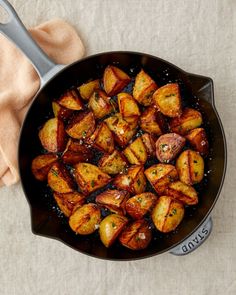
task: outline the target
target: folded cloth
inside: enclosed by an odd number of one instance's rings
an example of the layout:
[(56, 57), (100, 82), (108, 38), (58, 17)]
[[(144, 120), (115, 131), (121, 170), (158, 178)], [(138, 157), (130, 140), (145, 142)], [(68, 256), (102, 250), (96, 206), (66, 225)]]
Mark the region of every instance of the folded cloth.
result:
[[(19, 180), (19, 176), (17, 164), (17, 146), (21, 124), (32, 99), (39, 88), (40, 83), (38, 75), (29, 61), (10, 41), (0, 34), (0, 124), (0, 186), (6, 185), (9, 186), (15, 183)], [(29, 31), (33, 38), (38, 44), (48, 55), (51, 59), (60, 64), (68, 64), (81, 58), (84, 54), (84, 47), (79, 37), (74, 29), (67, 23), (59, 19), (55, 19), (47, 22), (41, 25), (31, 29)]]

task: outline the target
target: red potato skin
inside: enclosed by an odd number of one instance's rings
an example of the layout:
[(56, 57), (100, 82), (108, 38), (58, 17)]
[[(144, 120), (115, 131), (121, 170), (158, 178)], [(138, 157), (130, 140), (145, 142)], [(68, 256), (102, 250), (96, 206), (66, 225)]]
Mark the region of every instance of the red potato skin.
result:
[(93, 156), (93, 155), (92, 151), (87, 148), (84, 144), (80, 144), (79, 141), (74, 140), (70, 139), (64, 152), (62, 156), (62, 159), (64, 163), (70, 165), (74, 165), (79, 162), (85, 162), (90, 160)]
[(47, 176), (49, 171), (54, 163), (56, 163), (58, 158), (57, 155), (53, 154), (43, 154), (45, 155), (40, 155), (33, 159), (31, 167), (33, 173), (35, 178), (40, 181), (44, 181), (47, 180)]
[(193, 148), (197, 151), (204, 157), (205, 157), (208, 155), (209, 149), (209, 145), (206, 133), (204, 129), (202, 128), (196, 128), (192, 130), (186, 135), (186, 138), (190, 143)]

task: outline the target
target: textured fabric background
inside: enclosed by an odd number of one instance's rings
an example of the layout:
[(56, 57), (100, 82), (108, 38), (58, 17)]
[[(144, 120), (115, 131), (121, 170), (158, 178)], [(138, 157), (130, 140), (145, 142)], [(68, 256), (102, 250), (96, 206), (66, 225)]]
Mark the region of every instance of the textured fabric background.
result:
[(212, 214), (214, 226), (211, 236), (198, 250), (185, 257), (176, 257), (168, 254), (133, 262), (111, 262), (94, 259), (76, 252), (59, 242), (33, 235), (30, 228), (30, 211), (20, 185), (0, 190), (0, 295), (28, 295), (42, 294), (49, 295), (86, 294), (112, 295), (145, 294), (206, 295), (236, 294), (236, 165), (235, 161), (236, 139), (236, 123), (235, 119), (236, 107), (236, 0), (197, 0), (193, 1), (183, 0), (176, 1), (166, 0), (104, 0), (11, 0), (26, 25), (33, 26), (55, 17), (60, 17), (68, 21), (76, 27), (87, 49), (87, 55), (108, 50), (130, 50), (147, 52), (170, 61), (187, 71), (213, 77), (215, 84), (216, 105), (224, 125), (228, 143), (228, 168), (225, 183), (219, 200)]

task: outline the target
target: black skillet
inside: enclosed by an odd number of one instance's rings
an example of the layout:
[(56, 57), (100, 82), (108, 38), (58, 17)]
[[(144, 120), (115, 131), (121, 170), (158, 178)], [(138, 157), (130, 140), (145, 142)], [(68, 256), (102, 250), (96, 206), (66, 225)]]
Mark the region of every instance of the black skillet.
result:
[[(56, 239), (81, 252), (95, 257), (116, 260), (121, 260), (143, 258), (169, 251), (174, 254), (181, 255), (188, 253), (199, 246), (209, 236), (212, 226), (212, 222), (209, 215), (219, 196), (223, 183), (226, 167), (226, 142), (222, 125), (214, 104), (213, 89), (213, 82), (210, 78), (188, 73), (169, 63), (159, 58), (142, 53), (128, 52), (110, 52), (97, 54), (83, 59), (68, 66), (54, 64), (39, 48), (30, 37), (14, 10), (6, 0), (0, 0), (0, 5), (8, 12), (10, 19), (8, 23), (0, 25), (0, 31), (16, 44), (31, 61), (39, 75), (41, 80), (41, 87), (36, 95), (23, 123), (19, 144), (19, 168), (23, 189), (31, 210), (32, 233)], [(179, 82), (184, 105), (192, 106), (200, 110), (204, 117), (204, 127), (208, 134), (211, 149), (210, 154), (206, 161), (206, 176), (204, 182), (196, 188), (199, 192), (201, 202), (195, 207), (187, 208), (184, 220), (175, 232), (168, 234), (155, 233), (153, 241), (147, 249), (140, 251), (132, 251), (122, 247), (117, 243), (108, 250), (104, 247), (96, 234), (88, 236), (75, 235), (70, 229), (67, 221), (58, 210), (51, 193), (46, 184), (36, 181), (31, 172), (31, 163), (33, 158), (41, 152), (41, 147), (38, 137), (38, 128), (44, 123), (46, 118), (52, 116), (51, 109), (51, 101), (69, 88), (83, 83), (88, 80), (101, 77), (104, 69), (108, 64), (116, 64), (133, 77), (142, 68), (148, 72), (156, 81), (159, 86), (169, 82)]]

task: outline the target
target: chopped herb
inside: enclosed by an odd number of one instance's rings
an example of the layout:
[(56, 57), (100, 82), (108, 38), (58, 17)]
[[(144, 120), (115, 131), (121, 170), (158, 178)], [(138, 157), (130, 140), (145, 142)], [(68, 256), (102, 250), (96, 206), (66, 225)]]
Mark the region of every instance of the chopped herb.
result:
[(95, 185), (95, 183), (93, 179), (91, 182), (91, 186), (94, 187)]
[(139, 178), (137, 181), (138, 186), (142, 185), (141, 184), (141, 182)]
[(94, 97), (95, 95), (95, 99), (98, 103), (100, 97), (98, 93), (99, 92), (95, 92)]
[(160, 147), (162, 151), (162, 152), (166, 152), (168, 149), (168, 144), (161, 144)]
[(136, 236), (135, 240), (138, 241), (140, 241), (140, 237), (138, 236)]
[(157, 170), (153, 170), (152, 173), (152, 174), (157, 175)]
[(141, 149), (139, 149), (140, 154), (141, 153), (143, 153), (145, 152)]
[(115, 228), (116, 226), (116, 225), (113, 221), (112, 223), (112, 227)]
[(194, 160), (194, 163), (198, 163), (198, 161), (196, 160)]
[(140, 204), (142, 202), (142, 198), (140, 197), (138, 197), (137, 200)]
[(177, 212), (177, 211), (176, 208), (172, 209), (172, 213), (174, 216)]
[(87, 132), (85, 131), (82, 132), (82, 137), (86, 137)]
[(172, 93), (173, 94), (169, 94), (165, 95), (166, 98), (171, 97), (176, 95)]
[(55, 176), (57, 177), (58, 176), (58, 172), (56, 170), (52, 169), (51, 168), (51, 173)]

